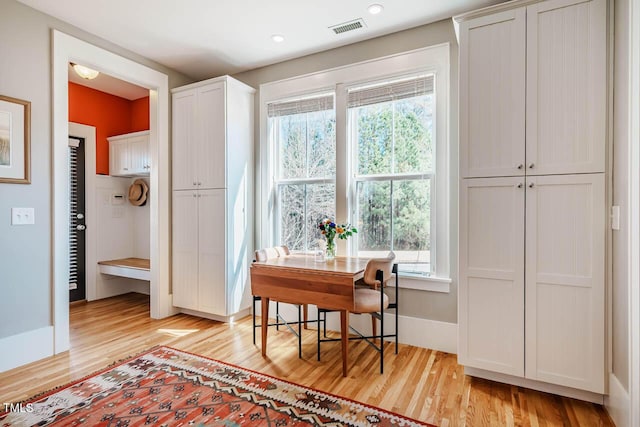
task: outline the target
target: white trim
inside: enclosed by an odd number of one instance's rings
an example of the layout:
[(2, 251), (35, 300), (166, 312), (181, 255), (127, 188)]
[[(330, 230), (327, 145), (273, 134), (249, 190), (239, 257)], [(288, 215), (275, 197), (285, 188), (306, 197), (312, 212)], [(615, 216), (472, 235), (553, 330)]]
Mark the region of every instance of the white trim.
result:
[(629, 294), (630, 307), (629, 328), (629, 371), (630, 417), (632, 426), (640, 426), (640, 0), (630, 0), (629, 23), (630, 38), (629, 49), (630, 80), (629, 153), (629, 213)]
[(142, 130), (144, 131), (139, 131), (125, 134), (121, 134), (108, 137), (107, 138), (108, 142), (115, 141), (136, 137), (142, 136), (146, 136), (150, 134), (150, 130)]
[(251, 307), (248, 307), (232, 315), (228, 316), (222, 316), (200, 311), (182, 308), (181, 307), (180, 312), (185, 314), (217, 321), (225, 323), (233, 323), (251, 314)]
[(452, 283), (452, 279), (448, 278), (428, 277), (416, 277), (404, 276), (400, 274), (398, 286), (402, 289), (411, 289), (425, 291), (444, 293), (450, 293), (450, 284)]
[[(447, 278), (450, 274), (450, 185), (449, 148), (450, 128), (450, 47), (449, 42), (432, 46), (287, 79), (260, 85), (260, 133), (257, 194), (256, 207), (259, 213), (256, 240), (258, 248), (276, 245), (274, 213), (277, 206), (274, 199), (275, 147), (270, 146), (267, 119), (267, 103), (306, 96), (313, 93), (336, 93), (336, 217), (341, 221), (349, 218), (354, 222), (349, 211), (349, 185), (352, 175), (348, 170), (349, 154), (346, 117), (346, 89), (369, 82), (425, 73), (435, 73), (436, 108), (434, 112), (436, 124), (436, 173), (441, 179), (435, 178), (437, 188), (434, 206), (436, 227), (438, 231), (433, 238), (435, 274)], [(338, 253), (348, 253), (347, 240), (338, 240)]]
[(610, 372), (609, 379), (609, 395), (605, 397), (604, 403), (607, 411), (617, 427), (631, 427), (630, 418), (630, 398), (628, 393), (614, 374)]
[(134, 268), (118, 266), (99, 264), (98, 267), (100, 273), (105, 274), (116, 276), (129, 278), (146, 281), (151, 281), (151, 274), (149, 270)]
[(42, 328), (25, 332), (0, 339), (0, 348), (4, 349), (0, 354), (0, 373), (53, 355), (53, 343), (54, 329), (51, 325)]
[(97, 224), (95, 221), (97, 215), (95, 194), (96, 184), (96, 128), (91, 126), (69, 122), (69, 135), (84, 138), (85, 168), (85, 224), (87, 227), (85, 235), (85, 276), (86, 300), (91, 301), (97, 299), (96, 278), (97, 248)]
[(576, 389), (524, 378), (470, 367), (465, 367), (464, 371), (465, 375), (476, 377), (527, 388), (544, 392), (586, 401), (602, 405), (604, 401), (604, 395), (582, 390)]
[[(457, 334), (458, 324), (399, 315), (399, 343), (455, 354), (457, 353)], [(364, 334), (371, 333), (371, 324), (370, 315), (364, 315), (350, 314), (350, 324)], [(297, 305), (280, 303), (280, 315), (290, 321), (297, 321)], [(333, 331), (340, 331), (340, 320), (337, 312), (330, 312), (327, 318), (327, 329)], [(389, 333), (395, 330), (395, 317), (393, 312), (385, 313), (385, 332)], [(317, 310), (315, 306), (309, 306), (309, 320), (317, 319)], [(270, 317), (275, 319), (275, 304), (272, 300), (270, 304)], [(256, 316), (261, 314), (261, 304), (256, 303)], [(315, 324), (309, 324), (310, 329), (315, 329)], [(298, 330), (296, 325), (293, 330)]]
[(52, 51), (53, 129), (52, 168), (52, 232), (53, 300), (54, 352), (59, 353), (69, 349), (68, 264), (68, 158), (67, 142), (69, 133), (68, 118), (68, 62), (78, 62), (125, 81), (150, 89), (150, 154), (152, 165), (150, 177), (151, 234), (151, 262), (153, 266), (151, 285), (151, 317), (156, 318), (166, 317), (176, 312), (171, 305), (169, 270), (170, 258), (169, 233), (170, 229), (169, 140), (168, 132), (169, 114), (169, 92), (167, 75), (58, 31), (52, 30), (53, 47)]

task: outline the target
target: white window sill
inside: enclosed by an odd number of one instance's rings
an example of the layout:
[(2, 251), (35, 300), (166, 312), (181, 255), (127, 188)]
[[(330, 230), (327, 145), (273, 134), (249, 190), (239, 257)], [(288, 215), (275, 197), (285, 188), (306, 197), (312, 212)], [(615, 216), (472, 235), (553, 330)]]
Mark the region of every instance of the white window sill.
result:
[(450, 278), (428, 277), (421, 277), (417, 276), (400, 274), (399, 279), (399, 288), (435, 292), (446, 293), (450, 293), (450, 285), (452, 281)]

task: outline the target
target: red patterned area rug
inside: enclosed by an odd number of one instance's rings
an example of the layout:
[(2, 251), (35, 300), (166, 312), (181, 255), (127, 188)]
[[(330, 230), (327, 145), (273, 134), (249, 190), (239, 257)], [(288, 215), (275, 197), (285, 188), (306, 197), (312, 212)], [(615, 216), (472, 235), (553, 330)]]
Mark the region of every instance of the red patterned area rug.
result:
[(248, 426), (430, 426), (424, 423), (368, 405), (318, 391), (222, 362), (167, 347), (159, 347), (86, 378), (14, 406), (12, 411), (0, 414), (0, 426), (129, 426), (223, 426), (227, 427)]

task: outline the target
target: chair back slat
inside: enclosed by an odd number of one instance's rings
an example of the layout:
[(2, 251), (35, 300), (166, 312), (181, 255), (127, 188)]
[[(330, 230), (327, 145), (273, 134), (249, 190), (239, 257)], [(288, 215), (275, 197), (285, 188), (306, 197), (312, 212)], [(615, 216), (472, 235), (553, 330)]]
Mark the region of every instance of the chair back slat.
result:
[(280, 246), (276, 247), (272, 247), (260, 249), (255, 251), (255, 261), (262, 262), (281, 257), (287, 256), (290, 254), (289, 250), (287, 246)]
[(395, 258), (395, 254), (391, 251), (386, 258), (374, 258), (369, 260), (366, 265), (363, 279), (366, 284), (372, 287), (377, 288), (381, 283), (376, 277), (377, 270), (383, 271), (383, 279), (382, 284), (384, 285), (387, 281), (393, 277), (393, 265)]

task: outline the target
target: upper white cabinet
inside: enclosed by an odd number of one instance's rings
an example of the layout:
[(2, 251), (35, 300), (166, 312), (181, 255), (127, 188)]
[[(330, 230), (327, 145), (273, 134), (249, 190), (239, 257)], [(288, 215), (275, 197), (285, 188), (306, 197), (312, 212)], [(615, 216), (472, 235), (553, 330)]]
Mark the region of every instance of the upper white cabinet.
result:
[(460, 54), (460, 186), (459, 284), (458, 295), (459, 335), (458, 359), (471, 374), (539, 388), (541, 382), (554, 385), (556, 391), (577, 389), (600, 394), (605, 392), (605, 278), (606, 204), (605, 200), (607, 129), (607, 0), (515, 0), (456, 17), (459, 26)]
[(593, 173), (605, 171), (607, 57), (606, 0), (549, 0), (464, 20), (460, 24), (460, 172), (462, 177), (477, 177)]
[(253, 100), (255, 90), (232, 78), (226, 76), (173, 89), (173, 279), (173, 304), (178, 307), (215, 316), (222, 321), (250, 306), (249, 264), (253, 256), (252, 217), (251, 201), (253, 197)]
[(151, 168), (149, 150), (149, 131), (143, 131), (132, 133), (114, 136), (107, 138), (109, 142), (109, 174), (113, 176), (149, 176)]
[(226, 138), (225, 92), (226, 82), (222, 81), (184, 91), (175, 92), (173, 98), (173, 190), (185, 189), (226, 188), (225, 178)]
[(550, 0), (527, 6), (527, 124), (526, 151), (527, 173), (535, 175), (604, 172), (607, 110), (606, 88), (607, 82), (606, 0), (577, 1), (573, 0)]
[(525, 175), (525, 42), (526, 12), (522, 8), (463, 22), (460, 26), (460, 164), (462, 177), (512, 176)]

